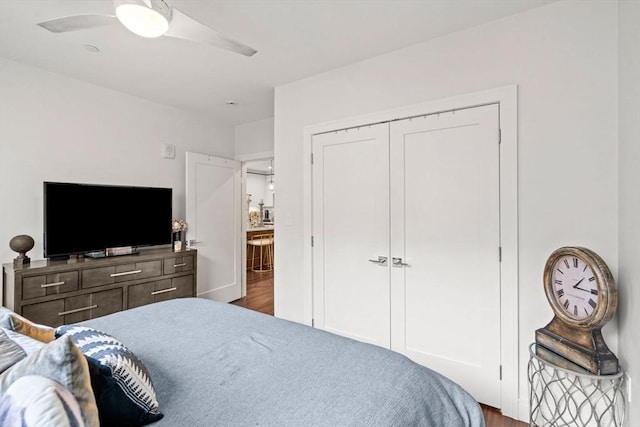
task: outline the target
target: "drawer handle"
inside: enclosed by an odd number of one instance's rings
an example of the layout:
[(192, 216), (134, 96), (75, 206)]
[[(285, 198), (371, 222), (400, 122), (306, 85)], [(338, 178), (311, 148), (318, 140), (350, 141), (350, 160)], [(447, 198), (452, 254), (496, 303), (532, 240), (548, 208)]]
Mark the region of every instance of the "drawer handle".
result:
[(140, 273), (143, 271), (141, 270), (134, 270), (130, 271), (110, 274), (110, 277), (117, 277), (122, 276), (135, 274)]
[(89, 306), (81, 308), (70, 310), (58, 313), (59, 316), (62, 316), (79, 312), (84, 311), (90, 310), (98, 307), (98, 305), (91, 305), (93, 306)]
[(173, 288), (169, 288), (161, 290), (151, 292), (151, 295), (156, 295), (165, 293), (170, 292), (177, 290), (177, 287), (171, 287)]
[(41, 285), (41, 288), (46, 288), (58, 286), (66, 284), (65, 283), (65, 281), (59, 281), (61, 282), (57, 282), (49, 283)]
[(185, 261), (184, 263), (174, 264), (173, 266), (174, 268), (178, 267), (182, 267), (187, 265), (187, 264)]

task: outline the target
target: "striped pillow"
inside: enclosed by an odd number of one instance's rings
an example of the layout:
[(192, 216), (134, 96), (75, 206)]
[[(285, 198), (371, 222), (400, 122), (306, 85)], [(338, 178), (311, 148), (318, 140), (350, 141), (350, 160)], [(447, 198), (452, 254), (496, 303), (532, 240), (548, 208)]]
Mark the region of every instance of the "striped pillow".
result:
[(65, 335), (70, 337), (74, 343), (78, 346), (89, 362), (92, 386), (98, 407), (101, 426), (118, 425), (135, 425), (140, 426), (149, 424), (162, 418), (163, 414), (159, 412), (159, 407), (151, 377), (145, 365), (122, 343), (110, 335), (98, 330), (81, 326), (66, 325), (56, 328), (55, 332), (56, 338)]

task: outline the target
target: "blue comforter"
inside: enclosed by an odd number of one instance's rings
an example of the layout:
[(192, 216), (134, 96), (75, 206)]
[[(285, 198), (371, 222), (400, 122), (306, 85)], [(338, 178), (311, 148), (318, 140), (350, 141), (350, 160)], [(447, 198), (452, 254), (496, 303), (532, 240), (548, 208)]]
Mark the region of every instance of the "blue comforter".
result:
[(439, 426), (485, 426), (480, 406), (465, 390), (445, 377), (395, 352), (231, 305), (198, 298), (187, 298), (167, 301), (140, 307), (81, 323), (108, 333), (119, 339), (143, 361), (152, 376), (163, 418), (152, 426)]

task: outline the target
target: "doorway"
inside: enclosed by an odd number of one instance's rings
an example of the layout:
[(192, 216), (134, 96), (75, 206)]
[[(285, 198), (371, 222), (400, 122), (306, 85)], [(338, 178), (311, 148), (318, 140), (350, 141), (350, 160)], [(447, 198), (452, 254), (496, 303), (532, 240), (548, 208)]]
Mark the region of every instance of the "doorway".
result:
[(272, 315), (274, 311), (273, 298), (274, 256), (275, 239), (274, 226), (276, 219), (275, 199), (276, 201), (274, 158), (268, 158), (244, 161), (242, 165), (242, 197), (243, 249), (242, 261), (243, 271), (243, 297), (234, 304)]

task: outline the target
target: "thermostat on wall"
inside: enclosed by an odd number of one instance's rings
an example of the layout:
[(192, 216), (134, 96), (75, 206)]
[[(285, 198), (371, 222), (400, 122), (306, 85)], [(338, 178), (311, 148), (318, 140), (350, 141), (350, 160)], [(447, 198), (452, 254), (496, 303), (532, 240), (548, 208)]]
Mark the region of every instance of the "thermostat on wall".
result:
[(171, 144), (168, 144), (165, 143), (161, 144), (161, 157), (165, 158), (169, 158), (171, 159), (175, 158), (175, 146)]

